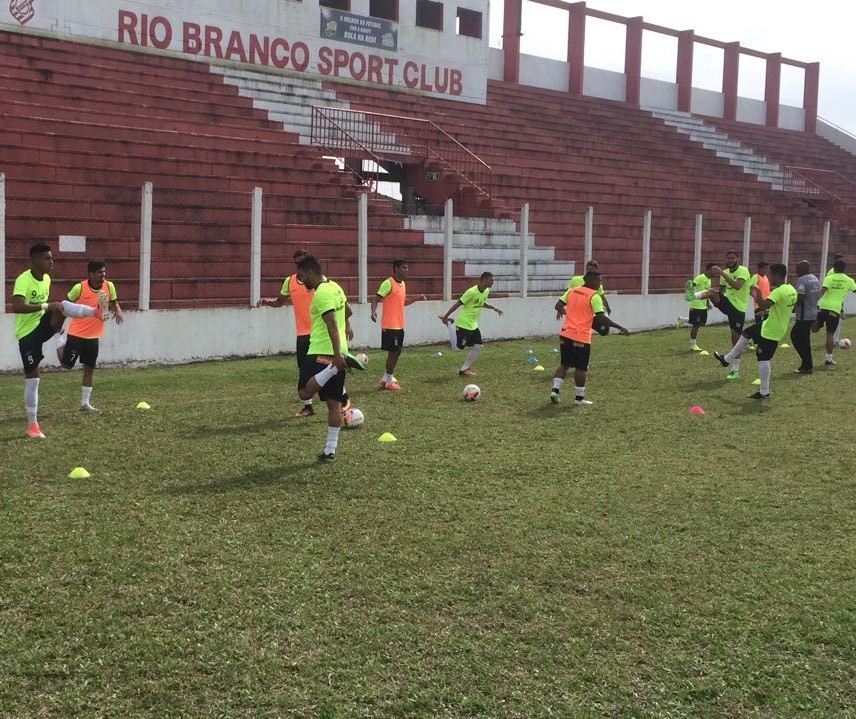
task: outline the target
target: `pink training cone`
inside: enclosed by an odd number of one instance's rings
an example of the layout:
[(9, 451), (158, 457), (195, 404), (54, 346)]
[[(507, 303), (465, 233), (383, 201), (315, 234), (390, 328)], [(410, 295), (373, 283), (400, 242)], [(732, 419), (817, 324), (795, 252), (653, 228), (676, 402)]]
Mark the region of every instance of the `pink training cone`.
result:
[(693, 406), (690, 410), (691, 413), (699, 415), (703, 415), (706, 413), (705, 412), (702, 407), (698, 406)]

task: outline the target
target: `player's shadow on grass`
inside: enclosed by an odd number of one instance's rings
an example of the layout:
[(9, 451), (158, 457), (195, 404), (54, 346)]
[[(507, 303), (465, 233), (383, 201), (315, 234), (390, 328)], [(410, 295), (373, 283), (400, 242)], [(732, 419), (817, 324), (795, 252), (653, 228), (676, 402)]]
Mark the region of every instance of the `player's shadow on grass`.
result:
[(315, 460), (281, 466), (256, 468), (250, 468), (245, 472), (234, 476), (219, 478), (210, 482), (182, 485), (166, 489), (164, 493), (177, 496), (188, 495), (222, 494), (233, 491), (265, 487), (275, 485), (284, 485), (302, 487), (318, 481), (323, 477), (324, 467)]
[(272, 422), (268, 421), (260, 421), (256, 423), (196, 427), (183, 433), (185, 437), (202, 437), (206, 438), (217, 437), (226, 437), (240, 435), (253, 435), (265, 431), (270, 431), (272, 432), (286, 430), (289, 426), (294, 426), (297, 422), (287, 420), (283, 418)]

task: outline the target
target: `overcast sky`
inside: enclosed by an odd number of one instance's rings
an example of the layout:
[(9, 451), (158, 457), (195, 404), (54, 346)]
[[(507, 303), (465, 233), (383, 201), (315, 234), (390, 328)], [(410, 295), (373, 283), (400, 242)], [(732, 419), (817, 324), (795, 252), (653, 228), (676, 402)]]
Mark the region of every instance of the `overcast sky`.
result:
[[(588, 7), (624, 16), (642, 16), (648, 22), (680, 30), (692, 29), (699, 35), (727, 42), (738, 41), (744, 46), (764, 52), (781, 52), (785, 57), (807, 62), (821, 62), (819, 115), (856, 134), (856, 52), (854, 48), (853, 32), (856, 25), (856, 4), (849, 0), (816, 0), (810, 3), (791, 0), (721, 0), (703, 3), (692, 0), (589, 0)], [(524, 1), (522, 52), (565, 60), (567, 39), (567, 12)], [(586, 39), (586, 65), (623, 72), (624, 58), (624, 26), (588, 18)], [(673, 81), (677, 40), (647, 32), (643, 36), (643, 76)], [(694, 86), (721, 91), (722, 51), (696, 44), (694, 54)], [(741, 55), (739, 92), (744, 96), (763, 99), (765, 64), (762, 60)], [(783, 65), (782, 78), (782, 100), (783, 104), (802, 105), (803, 70)], [(501, 47), (503, 0), (492, 0), (491, 5), (491, 46)]]

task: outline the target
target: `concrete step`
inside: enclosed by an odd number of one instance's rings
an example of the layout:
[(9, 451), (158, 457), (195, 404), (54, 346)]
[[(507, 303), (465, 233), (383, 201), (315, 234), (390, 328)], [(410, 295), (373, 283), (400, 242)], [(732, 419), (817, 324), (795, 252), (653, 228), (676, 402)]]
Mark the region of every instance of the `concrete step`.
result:
[[(487, 247), (519, 251), (520, 245), (520, 235), (514, 235), (470, 232), (455, 232), (453, 236), (453, 247), (472, 248)], [(445, 242), (445, 237), (444, 233), (425, 232), (425, 243), (429, 245), (443, 246)], [(535, 248), (535, 236), (531, 233), (528, 238), (530, 248)]]

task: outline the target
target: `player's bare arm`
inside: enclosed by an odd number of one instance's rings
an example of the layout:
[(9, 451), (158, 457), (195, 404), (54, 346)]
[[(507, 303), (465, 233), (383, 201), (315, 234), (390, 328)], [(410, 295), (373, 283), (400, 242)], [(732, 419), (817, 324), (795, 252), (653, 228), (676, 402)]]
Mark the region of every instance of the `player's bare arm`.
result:
[(341, 350), (340, 336), (338, 325), (336, 321), (336, 314), (334, 310), (330, 310), (321, 316), (326, 324), (333, 348), (333, 364), (341, 371), (347, 371), (348, 367)]
[(448, 323), (450, 316), (459, 308), (464, 305), (458, 300), (447, 312), (445, 315), (440, 315), (439, 318), (443, 324)]
[(499, 316), (503, 316), (503, 312), (499, 309), (498, 308), (487, 303), (485, 303), (484, 306), (487, 310), (488, 309), (495, 311)]
[(281, 307), (290, 303), (290, 296), (280, 295), (276, 298), (261, 298), (258, 302), (256, 306), (261, 307), (267, 306), (272, 307)]
[(109, 309), (113, 314), (117, 325), (120, 325), (124, 323), (124, 316), (122, 308), (117, 300), (113, 300), (109, 302)]

